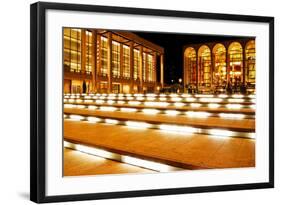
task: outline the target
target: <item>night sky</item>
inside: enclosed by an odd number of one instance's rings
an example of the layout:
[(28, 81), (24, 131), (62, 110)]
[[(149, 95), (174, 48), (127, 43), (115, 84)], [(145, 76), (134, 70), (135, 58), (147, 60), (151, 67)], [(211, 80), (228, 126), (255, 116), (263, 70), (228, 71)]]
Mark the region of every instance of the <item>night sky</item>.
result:
[[(162, 33), (140, 32), (132, 32), (139, 36), (156, 44), (164, 48), (164, 80), (166, 84), (171, 84), (171, 81), (178, 82), (178, 78), (182, 78), (183, 68), (183, 47), (186, 45), (191, 44), (211, 42), (219, 42), (227, 40), (233, 40), (242, 39), (243, 37), (226, 36), (198, 35), (185, 34), (167, 33)], [(159, 79), (159, 72), (156, 77)]]

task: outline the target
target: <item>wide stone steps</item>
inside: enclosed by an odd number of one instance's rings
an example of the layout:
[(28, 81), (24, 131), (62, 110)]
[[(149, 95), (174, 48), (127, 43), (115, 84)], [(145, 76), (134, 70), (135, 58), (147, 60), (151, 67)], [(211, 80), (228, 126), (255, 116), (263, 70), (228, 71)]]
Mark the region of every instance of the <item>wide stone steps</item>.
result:
[(162, 114), (151, 115), (142, 113), (135, 113), (115, 111), (106, 111), (86, 109), (74, 108), (65, 108), (64, 113), (69, 116), (70, 115), (79, 115), (87, 117), (91, 116), (105, 119), (110, 118), (108, 119), (113, 119), (121, 121), (133, 121), (144, 122), (152, 124), (171, 124), (181, 126), (189, 126), (196, 127), (204, 129), (214, 129), (221, 128), (239, 132), (254, 132), (255, 128), (255, 120), (251, 119), (229, 119), (213, 117), (201, 118), (193, 117), (189, 117), (186, 115), (176, 115)]
[[(66, 119), (64, 122), (64, 140), (73, 143), (98, 149), (112, 153), (116, 153), (120, 156), (128, 156), (139, 159), (146, 160), (184, 169), (228, 168), (255, 166), (255, 144), (253, 139), (217, 137), (213, 136), (197, 134), (183, 134), (152, 129), (136, 129), (125, 126), (121, 126), (117, 125), (100, 123), (91, 123), (84, 121), (74, 121)], [(122, 161), (123, 157), (116, 159)]]

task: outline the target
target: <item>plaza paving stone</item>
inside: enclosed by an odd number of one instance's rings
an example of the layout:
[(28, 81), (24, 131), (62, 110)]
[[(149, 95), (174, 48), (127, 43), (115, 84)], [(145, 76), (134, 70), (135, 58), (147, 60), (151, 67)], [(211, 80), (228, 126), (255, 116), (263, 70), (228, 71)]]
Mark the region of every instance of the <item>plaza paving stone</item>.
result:
[(175, 133), (159, 130), (130, 128), (125, 126), (96, 123), (96, 124), (80, 121), (64, 120), (64, 139), (78, 143), (110, 150), (118, 151), (134, 156), (139, 156), (145, 159), (154, 160), (172, 165), (182, 166), (182, 168), (189, 169), (227, 168), (247, 167), (251, 167), (255, 166), (255, 140), (251, 139), (213, 136), (209, 135)]

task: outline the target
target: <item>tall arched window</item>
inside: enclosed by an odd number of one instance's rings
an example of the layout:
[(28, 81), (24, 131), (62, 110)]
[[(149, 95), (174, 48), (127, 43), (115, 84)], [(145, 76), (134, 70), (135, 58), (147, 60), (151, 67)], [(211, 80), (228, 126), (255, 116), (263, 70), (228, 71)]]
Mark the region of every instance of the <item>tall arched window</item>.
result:
[(196, 52), (194, 48), (190, 47), (187, 47), (184, 53), (184, 59), (185, 79), (186, 84), (196, 84), (196, 66), (197, 68), (196, 61)]
[(204, 45), (203, 45), (199, 48), (198, 53), (198, 81), (200, 86), (209, 87), (211, 86), (211, 52), (208, 46)]
[(251, 40), (246, 44), (245, 51), (246, 56), (245, 63), (245, 68), (246, 76), (245, 74), (246, 80), (246, 82), (249, 84), (255, 84), (255, 77), (256, 73), (255, 64), (255, 58), (256, 54), (255, 49), (255, 40)]
[(230, 81), (233, 85), (237, 84), (239, 85), (242, 81), (243, 63), (243, 52), (241, 44), (238, 42), (235, 42), (231, 43), (228, 49), (229, 62), (230, 72)]
[(213, 49), (213, 60), (214, 60), (213, 64), (214, 68), (213, 73), (213, 84), (217, 86), (221, 85), (225, 85), (227, 80), (226, 71), (226, 49), (224, 45), (220, 43), (219, 43), (215, 45)]

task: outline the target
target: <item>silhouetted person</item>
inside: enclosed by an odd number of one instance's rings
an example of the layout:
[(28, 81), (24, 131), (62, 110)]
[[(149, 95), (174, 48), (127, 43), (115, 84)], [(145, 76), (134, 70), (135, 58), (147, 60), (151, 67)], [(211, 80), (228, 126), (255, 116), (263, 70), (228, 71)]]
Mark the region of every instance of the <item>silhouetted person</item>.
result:
[(86, 83), (87, 82), (83, 81), (83, 88), (82, 86), (83, 90), (83, 93), (86, 93), (87, 85), (86, 87)]

